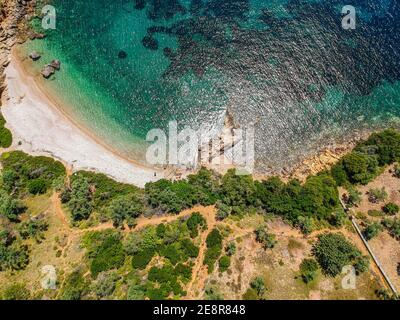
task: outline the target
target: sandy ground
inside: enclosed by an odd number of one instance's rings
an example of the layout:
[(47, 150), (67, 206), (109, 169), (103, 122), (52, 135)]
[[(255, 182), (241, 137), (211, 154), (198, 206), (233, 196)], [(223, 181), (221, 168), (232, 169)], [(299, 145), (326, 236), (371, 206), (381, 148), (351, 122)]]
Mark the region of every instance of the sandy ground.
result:
[(137, 185), (142, 188), (146, 182), (158, 180), (163, 177), (163, 172), (158, 171), (155, 177), (155, 170), (143, 167), (119, 156), (98, 142), (75, 124), (56, 108), (36, 84), (34, 79), (25, 74), (14, 57), (6, 70), (6, 82), (8, 90), (8, 98), (4, 99), (1, 110), (7, 122), (6, 126), (13, 132), (13, 145), (10, 150), (20, 150), (33, 155), (44, 155), (56, 158), (74, 170), (89, 170), (103, 173), (118, 181)]

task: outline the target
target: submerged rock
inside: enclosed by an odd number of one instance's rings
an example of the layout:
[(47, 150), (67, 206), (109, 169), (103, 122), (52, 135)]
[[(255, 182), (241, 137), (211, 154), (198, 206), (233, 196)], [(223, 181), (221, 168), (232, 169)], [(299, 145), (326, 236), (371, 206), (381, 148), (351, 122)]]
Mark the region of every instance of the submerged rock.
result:
[(118, 57), (118, 58), (123, 59), (125, 59), (127, 57), (127, 53), (125, 51), (121, 50), (120, 52), (119, 50)]
[(50, 65), (46, 65), (41, 72), (42, 76), (47, 79), (51, 77), (55, 72), (55, 69)]
[(36, 61), (40, 59), (41, 57), (40, 53), (39, 55), (35, 50), (33, 53), (32, 51), (29, 55), (29, 59), (30, 58), (34, 61)]
[(146, 36), (142, 39), (142, 43), (144, 47), (153, 50), (157, 50), (158, 48), (158, 43), (157, 39), (155, 39), (150, 36)]

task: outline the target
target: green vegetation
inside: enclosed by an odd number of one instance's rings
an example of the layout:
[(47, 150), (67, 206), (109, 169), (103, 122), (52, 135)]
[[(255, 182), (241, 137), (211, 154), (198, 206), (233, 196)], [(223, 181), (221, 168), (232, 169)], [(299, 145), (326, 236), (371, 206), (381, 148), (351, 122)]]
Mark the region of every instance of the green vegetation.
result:
[(204, 261), (204, 265), (207, 265), (208, 269), (208, 273), (212, 273), (214, 269), (215, 262), (217, 261), (220, 256), (222, 252), (222, 240), (223, 240), (222, 236), (218, 230), (219, 229), (213, 229), (208, 235), (206, 239), (207, 250), (206, 251)]
[(400, 220), (396, 219), (390, 220), (392, 219), (384, 219), (382, 222), (382, 223), (392, 236), (398, 240), (400, 240)]
[(29, 254), (28, 247), (19, 241), (17, 241), (16, 237), (12, 235), (9, 231), (0, 229), (0, 271), (9, 270), (22, 270), (28, 265), (29, 261)]
[(366, 141), (359, 143), (353, 151), (345, 156), (331, 169), (331, 173), (338, 185), (345, 185), (349, 183), (354, 184), (366, 184), (374, 179), (379, 173), (381, 167), (397, 162), (400, 158), (400, 134), (394, 130), (390, 129), (377, 133), (373, 133)]
[(223, 273), (224, 272), (228, 270), (231, 264), (231, 258), (229, 256), (225, 255), (226, 256), (222, 256), (219, 260), (219, 271)]
[(8, 286), (6, 288), (2, 294), (1, 297), (2, 300), (26, 300), (30, 299), (31, 295), (29, 291), (24, 284), (20, 283), (16, 283)]
[(24, 239), (32, 238), (39, 242), (44, 239), (44, 233), (48, 228), (48, 222), (43, 219), (35, 218), (37, 219), (32, 219), (23, 222), (18, 225), (18, 229), (21, 236)]
[(368, 200), (372, 203), (378, 203), (386, 200), (388, 196), (388, 195), (384, 187), (380, 189), (376, 188), (370, 188), (367, 194), (368, 194)]
[(331, 276), (335, 276), (341, 273), (343, 267), (347, 265), (351, 265), (355, 266), (356, 262), (360, 262), (358, 260), (362, 253), (341, 234), (327, 233), (320, 236), (317, 242), (313, 248), (313, 253), (316, 259), (321, 267), (323, 272), (327, 275)]
[(125, 254), (121, 240), (121, 236), (118, 232), (111, 230), (107, 230), (102, 232), (90, 232), (85, 235), (83, 239), (83, 244), (87, 251), (87, 257), (89, 258), (90, 270), (93, 276), (96, 277), (101, 272), (113, 269), (117, 269), (122, 266), (125, 260)]
[(370, 240), (379, 235), (378, 234), (383, 230), (381, 229), (383, 229), (381, 224), (377, 223), (371, 223), (370, 225), (369, 223), (363, 231), (363, 235), (368, 242)]
[(317, 272), (319, 268), (317, 261), (313, 259), (306, 259), (308, 258), (304, 259), (300, 265), (300, 271), (302, 279), (306, 284), (311, 282), (316, 278)]
[(76, 270), (67, 276), (62, 286), (59, 298), (62, 300), (80, 300), (81, 298), (87, 290), (88, 289), (87, 282), (84, 278), (81, 270)]
[(207, 228), (206, 227), (206, 222), (203, 216), (198, 212), (193, 212), (187, 221), (187, 226), (190, 231), (190, 236), (193, 238), (197, 237), (199, 228), (200, 227), (203, 229)]
[(10, 130), (4, 127), (6, 122), (2, 114), (0, 112), (0, 147), (5, 148), (7, 148), (11, 146), (12, 142), (12, 135)]
[(257, 277), (256, 277), (250, 282), (250, 286), (246, 292), (243, 296), (244, 301), (245, 300), (258, 300), (263, 299), (264, 296), (267, 291), (267, 287), (266, 286), (263, 278), (259, 276)]
[(398, 205), (390, 202), (391, 203), (388, 203), (382, 208), (383, 212), (387, 214), (388, 215), (396, 215), (399, 211), (400, 209)]
[(265, 250), (267, 249), (271, 249), (276, 245), (277, 241), (275, 235), (268, 233), (263, 226), (261, 226), (255, 230), (256, 237), (256, 241), (262, 244), (262, 246)]

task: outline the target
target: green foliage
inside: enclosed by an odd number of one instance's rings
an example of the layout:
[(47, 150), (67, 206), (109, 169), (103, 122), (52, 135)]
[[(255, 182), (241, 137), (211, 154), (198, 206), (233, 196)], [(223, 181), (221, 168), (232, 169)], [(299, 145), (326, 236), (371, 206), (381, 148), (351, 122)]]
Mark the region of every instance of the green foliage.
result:
[(12, 135), (10, 130), (4, 127), (6, 122), (2, 114), (0, 112), (0, 147), (5, 148), (7, 148), (11, 146), (12, 142)]
[(223, 300), (223, 296), (222, 295), (219, 291), (219, 289), (214, 285), (210, 285), (210, 284), (205, 287), (205, 294), (206, 300)]
[(390, 202), (391, 203), (387, 203), (382, 209), (387, 215), (394, 215), (398, 213), (400, 209), (398, 205), (394, 203)]
[(82, 296), (83, 296), (87, 289), (87, 283), (84, 278), (81, 270), (76, 270), (67, 276), (62, 286), (60, 294), (59, 299), (64, 300), (80, 300)]
[(327, 233), (320, 236), (317, 242), (313, 247), (313, 253), (325, 274), (331, 276), (335, 276), (341, 273), (343, 267), (354, 263), (355, 259), (361, 255), (360, 251), (352, 244), (348, 241), (346, 239), (342, 234)]
[(198, 231), (199, 227), (206, 227), (206, 222), (203, 216), (198, 212), (193, 212), (186, 222), (188, 228), (190, 232), (191, 237), (194, 238), (198, 235)]
[(224, 272), (228, 270), (230, 266), (231, 262), (231, 258), (229, 256), (225, 255), (226, 256), (222, 256), (219, 261), (219, 271), (223, 273)]
[(16, 283), (10, 285), (6, 287), (2, 294), (2, 300), (29, 300), (31, 296), (30, 292), (29, 291), (24, 284), (20, 283)]
[(9, 231), (5, 230), (0, 230), (0, 271), (9, 270), (20, 270), (24, 269), (29, 263), (29, 255), (28, 246), (24, 245), (17, 241), (15, 237)]
[(259, 300), (259, 297), (257, 293), (254, 289), (250, 287), (246, 291), (243, 295), (242, 298), (243, 300), (247, 300), (252, 301)]
[(155, 251), (153, 250), (141, 250), (143, 251), (139, 251), (133, 255), (132, 256), (132, 267), (137, 269), (141, 269), (141, 270), (145, 269), (153, 257), (155, 253)]
[(36, 195), (39, 194), (44, 194), (47, 190), (48, 188), (46, 180), (39, 178), (38, 179), (34, 179), (29, 181), (27, 185), (29, 193)]
[(149, 285), (146, 294), (151, 300), (156, 300), (166, 299), (172, 293), (176, 295), (184, 295), (185, 293), (182, 288), (178, 281), (178, 272), (171, 265), (165, 265), (160, 268), (156, 267), (151, 268), (148, 274), (148, 280), (153, 283), (157, 283), (157, 287), (152, 284)]
[(21, 201), (14, 199), (10, 196), (8, 195), (6, 191), (0, 189), (0, 215), (3, 215), (12, 221), (18, 221), (18, 216), (26, 211), (26, 208)]
[(98, 297), (103, 298), (109, 296), (111, 296), (114, 291), (116, 286), (116, 282), (120, 279), (120, 276), (114, 271), (104, 271), (106, 272), (101, 272), (97, 277), (96, 281), (92, 284), (92, 288), (93, 292), (95, 292)]
[(228, 243), (225, 249), (227, 255), (229, 256), (233, 256), (236, 252), (236, 245), (234, 241), (232, 241)]
[(190, 239), (185, 238), (180, 241), (180, 245), (184, 256), (190, 258), (195, 258), (198, 256), (199, 252), (199, 248), (196, 246), (194, 244)]
[(258, 297), (261, 298), (263, 297), (267, 290), (264, 280), (262, 277), (258, 276), (259, 277), (255, 277), (250, 283), (250, 287), (256, 292)]
[(48, 224), (44, 219), (30, 219), (19, 224), (18, 229), (21, 236), (24, 239), (32, 238), (39, 242), (44, 239), (44, 232), (47, 231), (49, 225)]
[[(19, 151), (12, 151), (14, 152), (4, 153), (1, 157), (1, 162), (5, 171), (13, 172), (13, 176), (14, 181), (18, 180), (18, 187), (15, 191), (23, 191), (27, 188), (29, 183), (32, 180), (39, 179), (46, 184), (46, 190), (52, 185), (52, 181), (60, 177), (64, 177), (66, 173), (65, 168), (61, 162), (53, 160), (52, 158), (42, 156), (36, 157), (31, 156)], [(46, 191), (40, 190), (44, 192)]]
[(223, 203), (229, 206), (235, 206), (244, 208), (250, 206), (257, 205), (256, 190), (254, 182), (252, 176), (248, 175), (237, 175), (235, 169), (231, 169), (222, 177), (221, 196)]
[(144, 286), (136, 284), (134, 284), (129, 287), (127, 297), (128, 300), (144, 300), (145, 298), (146, 289)]
[(233, 209), (229, 206), (225, 204), (220, 201), (218, 201), (217, 204), (217, 208), (216, 219), (220, 221), (224, 220), (226, 218), (231, 214), (232, 210)]
[(358, 275), (367, 271), (369, 268), (370, 263), (369, 258), (368, 256), (357, 256), (353, 265), (355, 269), (357, 275)]
[(141, 200), (139, 200), (134, 194), (128, 194), (130, 195), (125, 195), (117, 197), (111, 200), (108, 210), (109, 210), (111, 218), (115, 226), (119, 227), (123, 225), (124, 220), (128, 220), (135, 219), (139, 216), (144, 213), (144, 206)]
[(271, 249), (276, 245), (277, 241), (275, 235), (268, 233), (262, 225), (255, 230), (256, 237), (256, 241), (262, 244), (262, 246), (265, 250), (267, 249)]
[(312, 232), (312, 220), (306, 220), (309, 218), (327, 220), (333, 211), (339, 207), (338, 194), (335, 182), (331, 176), (326, 173), (322, 173), (316, 176), (310, 176), (302, 186), (298, 180), (291, 180), (288, 184), (284, 184), (279, 178), (273, 177), (261, 182), (256, 182), (257, 195), (262, 204), (262, 206), (267, 212), (282, 216), (294, 225), (298, 225), (306, 232)]
[(177, 243), (173, 243), (175, 244), (171, 244), (164, 246), (161, 247), (159, 251), (160, 255), (165, 257), (166, 258), (170, 261), (172, 265), (176, 265), (178, 262), (182, 260), (181, 252), (180, 251)]
[(309, 283), (313, 281), (315, 279), (319, 267), (317, 261), (313, 259), (304, 259), (300, 265), (300, 269), (301, 275), (302, 278), (305, 283)]
[(71, 183), (70, 199), (68, 203), (68, 206), (71, 212), (72, 218), (74, 221), (78, 221), (87, 219), (90, 215), (93, 210), (92, 195), (90, 191), (90, 186), (87, 179), (84, 176), (78, 175)]
[(400, 220), (396, 219), (393, 220), (389, 219), (384, 219), (382, 222), (382, 223), (386, 229), (387, 228), (389, 232), (392, 236), (398, 240), (400, 240)]
[(348, 188), (348, 196), (345, 200), (346, 203), (349, 208), (359, 205), (362, 199), (361, 197), (362, 193), (355, 188), (354, 186), (350, 185)]
[(208, 266), (208, 273), (211, 273), (214, 269), (215, 262), (217, 261), (220, 256), (222, 252), (222, 237), (220, 233), (217, 229), (213, 229), (208, 235), (206, 239), (207, 249), (205, 255), (204, 261), (203, 263)]
[(368, 200), (373, 203), (378, 203), (386, 200), (388, 196), (388, 195), (384, 187), (380, 189), (378, 188), (372, 188), (367, 192), (368, 196)]
[(377, 223), (373, 223), (368, 225), (367, 226), (363, 231), (363, 235), (367, 241), (371, 240), (372, 239), (378, 235), (382, 230), (383, 229), (381, 224)]
[(95, 278), (101, 272), (116, 269), (122, 266), (125, 260), (125, 252), (124, 252), (120, 234), (112, 230), (101, 231), (90, 232), (84, 236), (83, 244), (87, 249), (87, 255), (89, 259), (90, 271)]

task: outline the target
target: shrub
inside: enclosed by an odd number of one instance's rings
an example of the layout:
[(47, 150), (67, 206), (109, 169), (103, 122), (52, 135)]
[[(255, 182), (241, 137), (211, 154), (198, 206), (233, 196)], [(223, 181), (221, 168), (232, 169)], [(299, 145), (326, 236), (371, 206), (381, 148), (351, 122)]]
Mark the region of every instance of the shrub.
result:
[(186, 224), (190, 232), (191, 237), (194, 238), (198, 235), (198, 228), (200, 227), (204, 227), (206, 226), (206, 222), (203, 216), (198, 212), (193, 212), (186, 222)]
[(326, 233), (326, 234), (320, 236), (317, 242), (313, 247), (313, 253), (321, 267), (323, 271), (326, 275), (335, 276), (341, 273), (342, 269), (345, 265), (353, 264), (356, 258), (361, 255), (360, 251), (352, 244), (346, 240), (346, 238), (341, 234)]
[(228, 217), (232, 210), (232, 208), (228, 206), (221, 202), (217, 202), (217, 208), (216, 219), (221, 221)]
[(368, 215), (372, 217), (382, 217), (384, 215), (382, 211), (378, 210), (368, 210)]
[(186, 239), (182, 239), (180, 242), (181, 247), (185, 256), (191, 258), (195, 258), (198, 256), (199, 252), (199, 248), (193, 244), (193, 243), (190, 239), (184, 238)]
[(271, 249), (276, 245), (277, 241), (275, 235), (269, 233), (264, 229), (265, 228), (261, 226), (255, 230), (256, 237), (256, 241), (262, 244), (262, 246), (265, 250), (267, 249)]
[(370, 261), (368, 256), (358, 256), (355, 260), (354, 265), (353, 265), (355, 269), (357, 275), (358, 275), (367, 271), (369, 268)]
[(362, 199), (361, 198), (362, 193), (352, 186), (349, 186), (348, 191), (348, 196), (346, 200), (346, 202), (347, 206), (351, 208), (351, 207), (359, 205)]
[(31, 296), (29, 291), (24, 284), (20, 283), (17, 283), (7, 286), (2, 295), (2, 299), (5, 300), (28, 300)]
[(263, 278), (259, 276), (255, 278), (250, 282), (250, 286), (253, 290), (254, 289), (260, 299), (265, 293), (266, 293), (267, 289)]
[(14, 221), (18, 221), (18, 216), (26, 211), (26, 208), (21, 201), (13, 199), (12, 197), (7, 194), (4, 190), (0, 189), (0, 214), (6, 216), (9, 220)]
[(61, 300), (80, 300), (81, 298), (85, 292), (87, 287), (87, 284), (85, 280), (81, 271), (79, 270), (75, 270), (65, 278), (67, 279), (65, 280), (61, 290), (60, 297)]
[(373, 203), (378, 203), (386, 200), (388, 196), (387, 192), (386, 192), (384, 187), (380, 189), (376, 188), (372, 188), (367, 192), (368, 196), (368, 200)]
[(227, 255), (229, 256), (233, 256), (236, 252), (236, 246), (235, 242), (232, 241), (228, 243), (225, 249)]
[(142, 203), (136, 196), (130, 194), (128, 195), (120, 196), (113, 199), (111, 201), (108, 208), (112, 221), (113, 219), (114, 226), (119, 227), (123, 225), (124, 220), (135, 219), (144, 212), (144, 207)]
[(387, 203), (382, 209), (386, 214), (390, 215), (394, 215), (398, 213), (400, 209), (398, 205), (390, 202), (391, 203)]
[(230, 257), (225, 255), (226, 256), (222, 256), (219, 261), (219, 270), (220, 272), (224, 272), (228, 270), (230, 266), (231, 262), (231, 261)]
[(218, 229), (213, 229), (208, 235), (206, 239), (206, 243), (208, 248), (215, 247), (221, 247), (222, 245), (222, 237)]
[(318, 262), (313, 259), (304, 259), (300, 265), (300, 269), (301, 275), (302, 278), (305, 283), (309, 283), (313, 281), (315, 278), (317, 274), (318, 268)]
[(90, 187), (88, 181), (85, 177), (79, 175), (74, 179), (71, 184), (71, 188), (70, 199), (68, 203), (68, 206), (71, 212), (72, 218), (74, 221), (78, 221), (87, 219), (90, 215), (93, 210), (92, 195), (90, 191)]
[(363, 231), (363, 235), (366, 239), (368, 241), (372, 239), (378, 235), (382, 230), (382, 226), (378, 223), (371, 223), (373, 224), (369, 224)]
[(15, 242), (4, 244), (0, 244), (0, 271), (9, 270), (20, 270), (25, 269), (29, 262), (29, 254), (28, 247), (19, 243)]
[(49, 225), (48, 225), (47, 221), (46, 221), (42, 219), (33, 219), (26, 221), (25, 221), (19, 224), (18, 228), (20, 234), (23, 239), (32, 238), (33, 238), (38, 241), (43, 240), (44, 238), (44, 232), (47, 231)]
[(116, 286), (116, 282), (120, 279), (120, 276), (114, 271), (104, 271), (106, 272), (101, 272), (97, 277), (96, 281), (94, 282), (92, 286), (92, 290), (96, 293), (97, 296), (101, 298), (109, 296), (114, 292)]
[(0, 147), (4, 148), (8, 148), (11, 146), (12, 142), (12, 135), (10, 130), (4, 127), (0, 127)]
[(87, 256), (89, 258), (91, 274), (95, 277), (101, 272), (121, 267), (124, 264), (125, 256), (119, 233), (111, 230), (108, 230), (103, 232), (95, 232), (87, 234), (84, 238), (83, 243), (88, 250)]
[(40, 178), (36, 179), (35, 179), (28, 182), (28, 190), (30, 193), (35, 195), (40, 194), (44, 194), (47, 190), (47, 184), (45, 180)]
[(135, 284), (134, 284), (129, 287), (127, 297), (128, 300), (144, 300), (145, 298), (145, 290), (144, 286)]
[(132, 256), (132, 267), (134, 268), (141, 269), (141, 270), (145, 269), (153, 257), (155, 253), (155, 251), (153, 250), (144, 250), (136, 253)]

